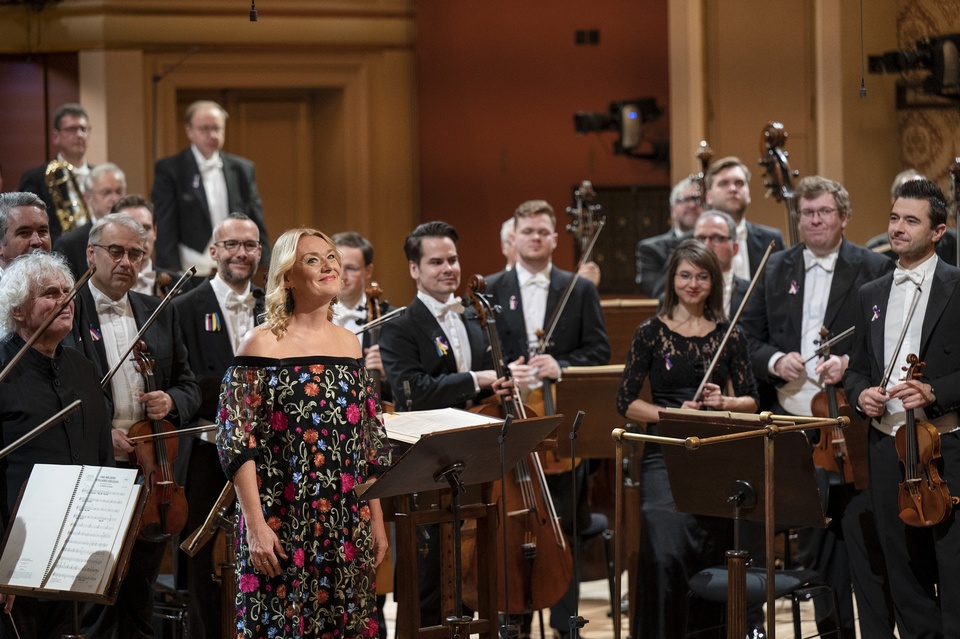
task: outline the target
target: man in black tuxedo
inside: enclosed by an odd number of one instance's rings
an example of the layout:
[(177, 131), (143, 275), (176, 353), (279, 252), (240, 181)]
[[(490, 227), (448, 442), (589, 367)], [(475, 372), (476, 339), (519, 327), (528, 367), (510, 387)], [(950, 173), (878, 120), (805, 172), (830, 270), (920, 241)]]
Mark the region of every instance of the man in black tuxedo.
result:
[(735, 275), (732, 269), (733, 258), (738, 253), (739, 247), (736, 237), (736, 223), (730, 215), (722, 211), (716, 210), (708, 210), (701, 214), (694, 227), (693, 234), (694, 238), (707, 245), (718, 258), (724, 278), (724, 289), (723, 293), (724, 311), (728, 318), (732, 318), (739, 308), (749, 287), (750, 282)]
[[(804, 242), (771, 257), (743, 313), (740, 326), (748, 337), (753, 368), (757, 378), (777, 386), (777, 406), (771, 407), (777, 412), (808, 416), (813, 396), (827, 384), (839, 384), (847, 365), (852, 338), (836, 343), (827, 358), (815, 358), (823, 326), (834, 336), (853, 326), (860, 310), (855, 293), (862, 285), (893, 270), (888, 259), (846, 240), (843, 235), (851, 214), (849, 195), (842, 185), (819, 176), (807, 176), (797, 184), (800, 234)], [(801, 552), (806, 565), (818, 571), (835, 589), (840, 600), (843, 637), (854, 638), (855, 632), (848, 556), (841, 529), (842, 517), (846, 506), (854, 494), (853, 486), (836, 485), (830, 492), (828, 515), (833, 518), (828, 529), (804, 529), (801, 533)], [(825, 633), (831, 610), (824, 602), (816, 602), (819, 629)]]
[[(503, 309), (497, 325), (504, 355), (521, 390), (525, 395), (534, 389), (552, 393), (549, 382), (558, 383), (565, 367), (601, 365), (609, 362), (610, 348), (596, 286), (579, 276), (572, 285), (571, 293), (556, 322), (549, 345), (544, 349), (537, 348), (537, 331), (547, 330), (567, 287), (574, 277), (573, 273), (559, 269), (552, 264), (552, 254), (557, 245), (556, 218), (552, 207), (544, 200), (532, 200), (521, 204), (514, 213), (514, 243), (517, 261), (513, 269), (489, 276), (487, 289), (494, 303)], [(575, 471), (549, 476), (548, 484), (563, 526), (568, 534), (572, 533), (574, 514), (572, 507), (572, 474), (576, 472), (579, 489), (577, 517), (578, 529), (583, 530), (590, 524), (590, 510), (586, 495), (586, 467), (582, 464)], [(570, 616), (576, 609), (577, 584), (572, 580), (567, 593), (551, 610), (550, 625), (563, 637), (568, 637)]]
[(53, 250), (65, 256), (76, 278), (82, 277), (88, 268), (87, 257), (87, 247), (90, 231), (95, 221), (112, 212), (113, 207), (126, 193), (126, 181), (124, 172), (114, 163), (103, 163), (91, 169), (84, 182), (84, 198), (92, 219), (86, 223), (63, 234), (54, 241)]
[[(243, 336), (255, 325), (263, 311), (263, 291), (250, 283), (259, 263), (261, 251), (258, 226), (242, 214), (232, 214), (214, 229), (211, 253), (217, 264), (217, 276), (174, 299), (192, 370), (196, 374), (202, 400), (191, 426), (215, 425), (221, 381)], [(187, 447), (189, 459), (184, 488), (190, 507), (184, 534), (190, 534), (202, 525), (227, 482), (218, 460), (215, 430), (188, 437), (181, 447), (181, 456)], [(221, 637), (221, 588), (211, 577), (214, 544), (211, 540), (191, 558), (180, 554), (181, 561), (186, 562), (189, 596), (188, 613), (190, 637)]]
[[(85, 188), (85, 182), (92, 168), (85, 160), (90, 126), (87, 113), (81, 105), (74, 103), (67, 103), (57, 109), (52, 119), (51, 144), (57, 152), (56, 159), (66, 162), (73, 167), (73, 173), (81, 190)], [(45, 202), (51, 234), (51, 241), (55, 241), (62, 234), (62, 228), (51, 196), (46, 184), (45, 176), (47, 164), (25, 171), (21, 176), (19, 191), (31, 192), (39, 196)]]
[(212, 101), (199, 101), (190, 105), (186, 112), (186, 131), (191, 147), (156, 163), (151, 199), (155, 206), (157, 229), (156, 260), (159, 266), (180, 271), (197, 264), (199, 274), (206, 274), (216, 270), (216, 264), (208, 255), (214, 227), (232, 212), (239, 212), (248, 216), (259, 227), (263, 263), (269, 263), (269, 248), (262, 204), (254, 176), (254, 163), (242, 157), (221, 152), (224, 143), (227, 114), (221, 106)]
[(672, 228), (663, 234), (641, 240), (636, 246), (636, 281), (641, 293), (652, 298), (658, 298), (663, 294), (666, 266), (673, 251), (678, 244), (689, 236), (698, 217), (702, 211), (702, 200), (697, 181), (690, 176), (680, 181), (673, 187), (669, 199)]
[[(460, 284), (461, 271), (457, 250), (458, 235), (455, 229), (444, 221), (422, 223), (407, 236), (404, 247), (411, 277), (416, 281), (418, 292), (401, 317), (384, 325), (380, 336), (381, 357), (396, 399), (396, 410), (423, 410), (453, 407), (464, 408), (498, 389), (505, 381), (494, 371), (488, 342), (472, 308), (465, 309), (454, 295)], [(424, 542), (428, 551), (420, 563), (420, 627), (440, 625), (441, 621), (439, 526), (427, 526)]]
[[(131, 217), (143, 226), (146, 233), (146, 238), (144, 246), (145, 255), (139, 270), (137, 281), (132, 290), (139, 293), (161, 297), (165, 297), (170, 288), (179, 278), (179, 274), (170, 270), (158, 268), (152, 258), (154, 250), (157, 234), (154, 222), (154, 206), (140, 194), (131, 194), (125, 196), (116, 202), (110, 212), (115, 213), (121, 213)], [(189, 281), (180, 291), (181, 293), (190, 288)], [(193, 278), (202, 282), (207, 280), (198, 276)]]
[[(960, 338), (960, 271), (936, 256), (936, 245), (946, 231), (946, 201), (939, 187), (928, 179), (904, 182), (893, 205), (888, 229), (890, 244), (899, 257), (895, 271), (862, 287), (858, 296), (855, 341), (843, 384), (850, 401), (871, 420), (869, 447), (870, 492), (877, 525), (879, 549), (891, 577), (890, 586), (900, 638), (960, 636), (960, 533), (955, 514), (936, 524), (922, 527), (908, 525), (900, 518), (899, 483), (904, 479), (893, 441), (905, 425), (907, 409), (934, 427), (939, 435), (943, 477), (954, 493), (960, 485), (960, 362), (954, 351)], [(903, 380), (900, 369), (907, 364), (907, 355), (916, 355), (925, 365), (919, 369), (920, 378)], [(891, 361), (895, 371), (884, 388), (878, 388)], [(903, 330), (909, 308), (915, 307), (912, 319)], [(904, 336), (899, 351), (896, 343)]]
[[(142, 378), (125, 352), (141, 327), (159, 305), (159, 299), (129, 291), (137, 280), (138, 267), (144, 257), (145, 232), (141, 225), (127, 215), (109, 214), (96, 222), (90, 232), (86, 258), (98, 268), (87, 284), (77, 295), (73, 332), (74, 343), (97, 367), (98, 375), (104, 375), (119, 361), (124, 361), (107, 389), (113, 403), (113, 446), (119, 465), (131, 465), (130, 455), (134, 450), (127, 434), (131, 426), (141, 419), (168, 420), (178, 427), (189, 422), (200, 403), (200, 391), (190, 367), (176, 310), (171, 306), (164, 309), (142, 337), (155, 361), (153, 368), (156, 390), (146, 393)], [(114, 606), (92, 608), (86, 620), (87, 635), (93, 639), (110, 637), (114, 633), (126, 638), (152, 637), (153, 590), (164, 550), (169, 547), (167, 542), (138, 539), (131, 555), (129, 570)]]
[(24, 192), (0, 193), (0, 277), (13, 260), (24, 254), (35, 251), (50, 252), (51, 244), (48, 219), (43, 201), (33, 193)]
[(770, 242), (774, 241), (774, 251), (781, 251), (784, 247), (781, 231), (773, 228), (751, 223), (745, 219), (745, 212), (751, 201), (749, 184), (752, 172), (737, 157), (724, 157), (711, 164), (705, 177), (706, 187), (706, 203), (709, 207), (721, 210), (731, 215), (737, 223), (737, 240), (740, 248), (733, 262), (734, 274), (749, 281), (757, 269)]

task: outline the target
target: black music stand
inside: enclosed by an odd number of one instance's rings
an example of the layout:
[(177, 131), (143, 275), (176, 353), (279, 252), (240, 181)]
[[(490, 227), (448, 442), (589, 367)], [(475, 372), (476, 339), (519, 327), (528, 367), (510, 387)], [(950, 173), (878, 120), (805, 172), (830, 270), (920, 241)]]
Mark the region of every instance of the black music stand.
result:
[[(728, 588), (728, 636), (744, 636), (746, 622), (745, 577), (747, 554), (739, 549), (739, 520), (766, 522), (766, 449), (768, 435), (744, 439), (736, 439), (702, 447), (692, 451), (680, 446), (663, 445), (662, 449), (676, 509), (690, 514), (735, 519), (735, 548), (727, 553), (729, 573)], [(825, 520), (808, 441), (801, 431), (779, 433), (771, 439), (775, 449), (773, 508), (774, 524), (779, 527), (825, 527)], [(658, 427), (660, 436), (682, 439), (693, 437), (702, 439), (764, 429), (764, 424), (731, 418), (722, 413), (703, 412), (699, 415), (680, 415), (662, 412)]]
[[(457, 632), (465, 635), (480, 634), (481, 638), (494, 638), (497, 626), (497, 580), (495, 507), (489, 504), (460, 508), (460, 493), (463, 486), (492, 482), (500, 479), (500, 453), (498, 445), (502, 422), (425, 434), (373, 483), (367, 483), (357, 487), (358, 494), (366, 500), (435, 490), (448, 484), (452, 498), (452, 513), (397, 514), (398, 636), (440, 638)], [(445, 522), (452, 526), (454, 538), (452, 553), (454, 557), (454, 615), (447, 618), (448, 629), (441, 625), (423, 629), (419, 627), (418, 571), (415, 529), (417, 524)], [(479, 619), (464, 618), (461, 613), (460, 545), (459, 540), (461, 515), (466, 518), (484, 517), (485, 524), (477, 526), (479, 581), (487, 587), (478, 586)], [(563, 415), (519, 420), (513, 422), (504, 454), (504, 467), (511, 470), (562, 422)], [(448, 579), (441, 582), (449, 590)]]

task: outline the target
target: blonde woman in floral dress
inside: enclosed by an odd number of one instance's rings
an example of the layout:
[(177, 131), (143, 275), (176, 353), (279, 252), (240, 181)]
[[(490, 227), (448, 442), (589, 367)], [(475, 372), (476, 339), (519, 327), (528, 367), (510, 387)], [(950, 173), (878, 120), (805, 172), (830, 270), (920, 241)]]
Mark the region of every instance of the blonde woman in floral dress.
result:
[(308, 228), (288, 231), (276, 241), (268, 277), (265, 323), (247, 333), (223, 382), (218, 419), (218, 447), (225, 472), (235, 483), (240, 506), (236, 545), (238, 638), (295, 639), (333, 639), (377, 636), (374, 577), (375, 567), (384, 558), (387, 542), (379, 500), (359, 500), (353, 488), (370, 480), (390, 464), (389, 448), (379, 415), (379, 406), (355, 335), (331, 323), (330, 306), (342, 287), (340, 255), (326, 235)]

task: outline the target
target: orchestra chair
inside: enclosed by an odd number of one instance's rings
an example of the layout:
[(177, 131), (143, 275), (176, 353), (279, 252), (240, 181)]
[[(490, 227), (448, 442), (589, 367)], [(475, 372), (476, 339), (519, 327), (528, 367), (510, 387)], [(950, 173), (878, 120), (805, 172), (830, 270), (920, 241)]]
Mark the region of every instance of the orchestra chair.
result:
[(590, 515), (590, 524), (583, 530), (578, 532), (579, 540), (582, 549), (584, 544), (597, 536), (601, 536), (604, 543), (606, 570), (609, 589), (611, 610), (608, 614), (612, 617), (616, 613), (617, 605), (615, 589), (615, 569), (613, 549), (614, 532), (609, 528), (609, 520), (605, 514), (593, 511)]

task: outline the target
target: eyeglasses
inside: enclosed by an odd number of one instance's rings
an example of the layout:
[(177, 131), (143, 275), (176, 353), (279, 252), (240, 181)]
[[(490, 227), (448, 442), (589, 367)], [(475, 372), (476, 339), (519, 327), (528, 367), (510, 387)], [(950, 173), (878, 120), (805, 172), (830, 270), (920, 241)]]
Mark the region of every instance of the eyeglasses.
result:
[(251, 253), (255, 252), (262, 244), (258, 241), (249, 241), (241, 242), (237, 240), (225, 240), (223, 241), (215, 242), (214, 245), (221, 247), (230, 253), (236, 253), (242, 245), (246, 252)]
[(342, 269), (343, 274), (351, 276), (356, 275), (362, 271), (363, 269), (353, 266), (344, 266)]
[(812, 219), (815, 215), (823, 219), (831, 216), (839, 210), (833, 207), (824, 207), (816, 210), (810, 209), (801, 209), (799, 212), (802, 217), (809, 219)]
[(107, 252), (114, 263), (119, 263), (123, 258), (125, 254), (131, 264), (137, 264), (145, 257), (145, 251), (137, 248), (125, 249), (118, 245), (112, 245), (106, 246), (97, 244), (93, 244), (94, 247), (103, 249)]
[(676, 200), (676, 204), (680, 205), (681, 204), (691, 203), (698, 204), (701, 202), (701, 197), (698, 195), (691, 195), (689, 196), (681, 197)]
[(223, 131), (223, 127), (218, 126), (206, 125), (200, 126), (191, 126), (191, 128), (199, 132), (204, 135), (213, 134), (218, 134)]
[(721, 244), (731, 240), (730, 236), (714, 235), (700, 235), (695, 237), (695, 239), (700, 242), (706, 244), (708, 243), (713, 244)]
[(58, 129), (58, 131), (64, 132), (73, 135), (86, 135), (90, 132), (90, 128), (86, 126), (71, 126)]
[(685, 271), (676, 273), (676, 278), (683, 282), (686, 282), (694, 279), (700, 283), (708, 283), (711, 279), (709, 273), (701, 272), (695, 274)]

